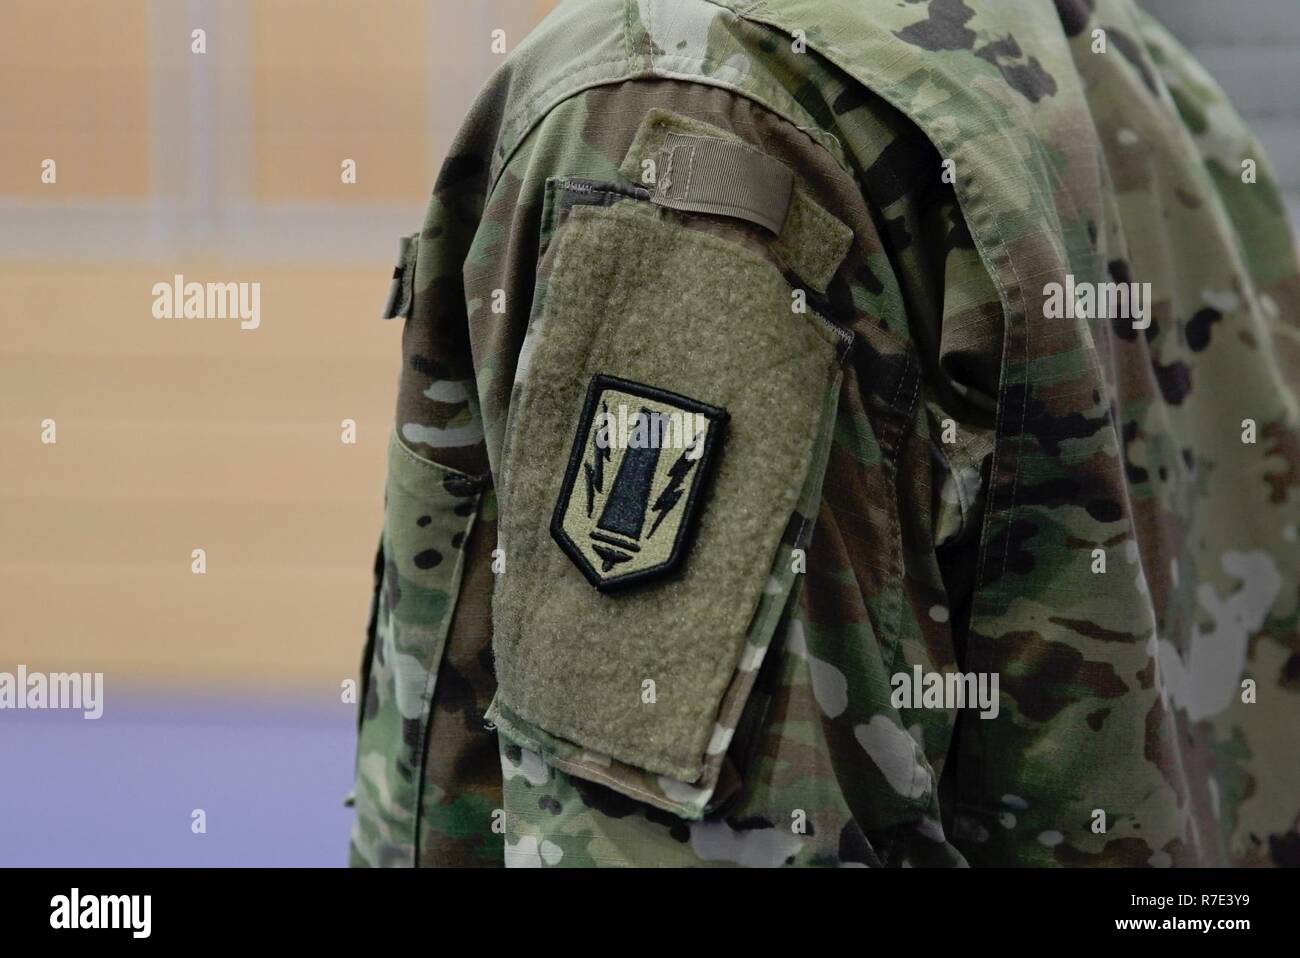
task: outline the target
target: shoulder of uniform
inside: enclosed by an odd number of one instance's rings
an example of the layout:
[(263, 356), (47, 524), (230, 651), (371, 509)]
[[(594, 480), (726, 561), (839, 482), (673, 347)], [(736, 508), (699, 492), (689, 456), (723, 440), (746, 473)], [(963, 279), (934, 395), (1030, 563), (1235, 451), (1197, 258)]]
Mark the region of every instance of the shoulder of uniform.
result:
[(767, 65), (763, 45), (770, 42), (770, 28), (750, 24), (748, 31), (736, 29), (738, 14), (708, 0), (568, 0), (559, 4), (507, 57), (480, 95), (475, 112), (490, 119), (497, 135), (489, 178), (494, 181), (526, 135), (560, 104), (585, 91), (638, 78), (667, 78), (725, 88), (753, 100), (834, 147), (833, 137), (821, 134), (817, 120)]

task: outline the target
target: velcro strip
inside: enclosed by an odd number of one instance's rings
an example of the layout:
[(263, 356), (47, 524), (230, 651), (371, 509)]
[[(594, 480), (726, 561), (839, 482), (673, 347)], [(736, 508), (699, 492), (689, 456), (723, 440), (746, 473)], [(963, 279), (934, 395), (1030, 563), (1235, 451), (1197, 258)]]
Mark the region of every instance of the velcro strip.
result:
[(398, 255), (388, 293), (380, 317), (385, 320), (401, 317), (409, 317), (413, 298), (414, 264), (419, 233), (400, 238)]
[[(660, 207), (682, 211), (721, 214), (756, 223), (776, 235), (769, 247), (786, 268), (817, 293), (824, 293), (852, 245), (854, 237), (851, 228), (818, 204), (801, 179), (780, 161), (716, 126), (660, 108), (650, 108), (618, 170), (627, 181), (647, 185), (655, 181), (649, 198)], [(650, 160), (655, 164), (652, 175), (645, 168)]]
[(656, 158), (656, 184), (651, 199), (656, 204), (678, 210), (726, 215), (756, 223), (777, 235), (781, 233), (790, 205), (794, 180), (793, 173), (781, 162), (738, 141), (669, 132), (665, 138)]

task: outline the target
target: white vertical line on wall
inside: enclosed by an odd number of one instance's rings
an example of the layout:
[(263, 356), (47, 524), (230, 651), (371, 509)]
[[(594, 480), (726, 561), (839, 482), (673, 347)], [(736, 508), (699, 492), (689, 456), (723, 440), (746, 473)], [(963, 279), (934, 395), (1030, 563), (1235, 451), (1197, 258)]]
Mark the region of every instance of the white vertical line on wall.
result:
[(191, 249), (201, 247), (213, 233), (214, 177), (212, 158), (215, 97), (214, 66), (215, 58), (227, 56), (237, 41), (223, 31), (215, 21), (213, 5), (207, 0), (189, 0), (187, 6), (193, 27), (206, 30), (207, 53), (191, 54), (192, 68), (190, 75), (188, 121), (190, 173), (189, 181), (190, 189), (186, 238)]
[[(150, 67), (150, 195), (144, 199), (79, 200), (56, 205), (29, 198), (0, 198), (0, 258), (19, 261), (50, 258), (112, 262), (169, 259), (196, 254), (303, 262), (389, 265), (397, 237), (418, 228), (421, 208), (406, 203), (335, 206), (322, 203), (260, 202), (255, 189), (256, 142), (253, 137), (253, 50), (255, 38), (251, 0), (151, 0), (148, 55)], [(441, 1), (429, 4), (429, 73), (435, 92), (432, 121), (437, 131), (454, 130), (473, 90), (467, 91), (442, 70), (448, 51), (478, 40), (459, 33), (489, 19), (481, 9), (477, 18), (458, 6), (454, 17), (440, 18)], [(191, 31), (199, 26), (207, 30), (208, 52), (202, 56), (191, 53)], [(440, 143), (427, 179), (431, 187), (446, 148)], [(490, 60), (485, 29), (476, 48), (482, 58)]]
[(254, 117), (254, 48), (256, 40), (252, 9), (248, 0), (221, 0), (218, 20), (221, 34), (227, 38), (222, 60), (223, 72), (218, 75), (214, 112), (217, 141), (212, 146), (212, 154), (217, 160), (212, 183), (215, 200), (212, 218), (214, 231), (228, 244), (228, 237), (249, 231), (250, 206), (256, 203), (256, 148)]
[(151, 113), (147, 127), (152, 161), (150, 200), (141, 207), (127, 202), (113, 204), (116, 210), (104, 210), (102, 218), (81, 210), (66, 210), (67, 218), (82, 229), (101, 221), (106, 232), (113, 233), (112, 222), (121, 219), (137, 227), (122, 230), (117, 244), (111, 234), (96, 244), (104, 249), (151, 257), (164, 250), (177, 250), (185, 231), (182, 211), (192, 185), (189, 178), (191, 145), (188, 136), (187, 103), (184, 97), (189, 85), (191, 19), (182, 7), (164, 0), (155, 0), (151, 5), (151, 31), (147, 49), (151, 60)]

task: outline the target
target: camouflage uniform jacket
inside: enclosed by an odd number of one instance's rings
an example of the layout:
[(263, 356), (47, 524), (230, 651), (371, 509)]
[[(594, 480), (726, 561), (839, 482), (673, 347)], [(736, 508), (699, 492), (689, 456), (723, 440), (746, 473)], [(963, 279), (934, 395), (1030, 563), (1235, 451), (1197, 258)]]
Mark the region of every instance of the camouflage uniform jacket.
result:
[[(352, 862), (373, 865), (1208, 865), (1300, 862), (1300, 639), (1297, 632), (1297, 316), (1300, 282), (1294, 245), (1265, 158), (1217, 87), (1168, 34), (1127, 0), (733, 0), (575, 0), (563, 4), (511, 54), (480, 96), (439, 176), (421, 232), (405, 241), (388, 313), (405, 318), (402, 372), (361, 707)], [(637, 442), (637, 426), (660, 428), (662, 442)]]

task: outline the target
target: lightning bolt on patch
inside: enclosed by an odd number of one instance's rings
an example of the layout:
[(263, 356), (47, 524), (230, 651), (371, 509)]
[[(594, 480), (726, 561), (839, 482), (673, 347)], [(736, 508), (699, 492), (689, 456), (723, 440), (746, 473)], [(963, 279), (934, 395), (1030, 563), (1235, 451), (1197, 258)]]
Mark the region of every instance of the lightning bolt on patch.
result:
[(551, 523), (552, 537), (594, 587), (609, 592), (668, 574), (684, 561), (702, 499), (701, 491), (718, 452), (728, 417), (726, 410), (653, 386), (602, 374), (592, 377), (576, 426), (572, 450)]

